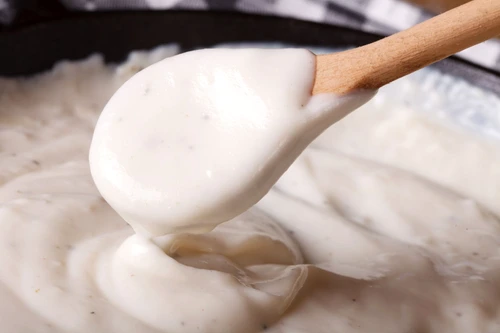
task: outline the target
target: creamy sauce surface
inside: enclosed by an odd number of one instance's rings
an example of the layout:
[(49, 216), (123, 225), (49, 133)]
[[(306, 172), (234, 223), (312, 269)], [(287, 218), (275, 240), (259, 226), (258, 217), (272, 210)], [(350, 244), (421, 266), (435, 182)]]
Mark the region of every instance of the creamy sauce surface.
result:
[(500, 149), (497, 143), (444, 124), (434, 118), (391, 102), (383, 91), (373, 100), (326, 131), (306, 149), (265, 197), (249, 210), (203, 234), (182, 233), (148, 238), (140, 235), (102, 199), (92, 179), (87, 156), (95, 124), (107, 100), (138, 69), (176, 51), (167, 49), (133, 56), (124, 66), (106, 67), (95, 57), (79, 64), (61, 63), (52, 73), (26, 80), (0, 80), (0, 203), (0, 320), (6, 332), (180, 332), (232, 333), (237, 332), (329, 333), (334, 332), (498, 332), (500, 328), (500, 205)]
[(107, 202), (138, 231), (159, 235), (184, 231), (205, 232), (247, 210), (263, 197), (306, 146), (326, 128), (369, 100), (375, 92), (363, 92), (340, 97), (328, 94), (311, 97), (311, 93), (315, 75), (315, 55), (304, 49), (208, 49), (188, 52), (162, 61), (145, 69), (126, 82), (112, 97), (105, 107), (96, 126), (90, 151), (90, 164), (94, 181)]

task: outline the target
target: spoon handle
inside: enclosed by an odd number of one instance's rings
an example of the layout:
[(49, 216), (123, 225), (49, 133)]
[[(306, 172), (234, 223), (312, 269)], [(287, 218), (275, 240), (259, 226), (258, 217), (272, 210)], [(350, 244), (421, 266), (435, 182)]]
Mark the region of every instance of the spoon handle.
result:
[(362, 47), (343, 52), (316, 56), (316, 78), (313, 88), (313, 94), (326, 93), (344, 94), (354, 90), (367, 89), (377, 89), (399, 78), (481, 42), (494, 37), (500, 34), (500, 0), (475, 0), (444, 13), (408, 29)]

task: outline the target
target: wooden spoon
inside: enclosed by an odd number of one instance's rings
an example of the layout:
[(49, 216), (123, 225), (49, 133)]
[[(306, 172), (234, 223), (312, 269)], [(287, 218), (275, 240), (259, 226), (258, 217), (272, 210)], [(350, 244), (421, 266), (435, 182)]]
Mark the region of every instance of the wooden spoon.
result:
[(395, 80), (474, 45), (496, 36), (500, 34), (500, 0), (475, 0), (426, 21), (411, 28), (362, 47), (338, 53), (316, 56), (316, 77), (313, 89), (313, 94), (330, 93), (341, 95), (357, 90), (368, 89), (377, 89)]

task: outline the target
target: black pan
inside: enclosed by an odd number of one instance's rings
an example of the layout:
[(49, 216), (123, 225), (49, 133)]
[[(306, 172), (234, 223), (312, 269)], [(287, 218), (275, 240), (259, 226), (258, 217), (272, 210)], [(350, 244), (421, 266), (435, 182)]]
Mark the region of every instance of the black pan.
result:
[[(286, 18), (218, 12), (170, 11), (150, 12), (116, 12), (81, 14), (74, 14), (61, 18), (16, 27), (0, 32), (0, 76), (10, 76), (29, 75), (50, 69), (54, 63), (62, 59), (80, 59), (97, 52), (104, 54), (106, 60), (112, 62), (124, 60), (128, 52), (137, 49), (148, 49), (161, 44), (177, 42), (183, 50), (209, 47), (215, 44), (230, 42), (282, 42), (294, 45), (304, 45), (316, 47), (340, 47), (359, 46), (382, 38), (380, 36), (346, 28), (307, 22)], [(434, 66), (444, 72), (461, 77), (476, 85), (500, 94), (500, 73), (495, 72), (456, 58), (451, 58), (440, 62)]]

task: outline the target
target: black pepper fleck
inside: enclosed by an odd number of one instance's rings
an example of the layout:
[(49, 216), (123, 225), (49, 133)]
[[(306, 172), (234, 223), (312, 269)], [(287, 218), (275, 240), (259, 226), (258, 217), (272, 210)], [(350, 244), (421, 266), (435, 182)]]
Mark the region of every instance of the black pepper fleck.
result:
[(456, 312), (456, 316), (459, 317), (463, 316), (462, 315), (462, 313), (460, 312)]
[(354, 302), (356, 302), (356, 299), (354, 298), (351, 300)]
[(478, 252), (474, 252), (472, 253), (474, 256), (478, 256), (480, 254)]
[(32, 160), (32, 164), (33, 163), (38, 166), (40, 165), (40, 162), (36, 160)]
[(95, 312), (93, 311), (91, 312), (89, 313), (91, 314), (95, 314)]
[(267, 324), (262, 324), (261, 326), (262, 330), (267, 330), (268, 328)]

